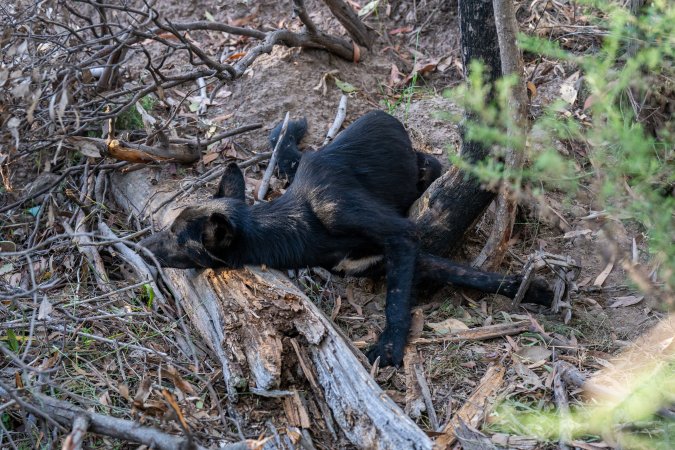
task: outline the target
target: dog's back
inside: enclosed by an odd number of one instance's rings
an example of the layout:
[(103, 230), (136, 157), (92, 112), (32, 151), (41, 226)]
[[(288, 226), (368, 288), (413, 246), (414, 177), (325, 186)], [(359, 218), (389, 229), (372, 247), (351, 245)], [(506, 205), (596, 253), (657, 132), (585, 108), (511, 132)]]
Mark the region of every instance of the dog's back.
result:
[(394, 209), (403, 215), (418, 196), (418, 159), (405, 129), (397, 119), (381, 111), (372, 111), (354, 122), (331, 143), (316, 153), (304, 155), (299, 165), (295, 180), (290, 189), (305, 195), (311, 191), (329, 189), (328, 196), (343, 196), (350, 195), (376, 202), (380, 205)]

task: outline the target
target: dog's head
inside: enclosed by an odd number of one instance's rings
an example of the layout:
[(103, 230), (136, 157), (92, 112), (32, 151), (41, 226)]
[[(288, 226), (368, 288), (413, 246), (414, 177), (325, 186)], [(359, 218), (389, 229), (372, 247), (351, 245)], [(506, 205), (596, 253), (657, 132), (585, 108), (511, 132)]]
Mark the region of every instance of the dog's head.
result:
[[(199, 205), (184, 207), (169, 227), (142, 240), (139, 244), (150, 250), (164, 267), (185, 269), (190, 268), (211, 268), (227, 266), (225, 255), (240, 231), (246, 210), (245, 197), (245, 184), (243, 174), (236, 164), (232, 163), (225, 170), (214, 198)], [(143, 257), (150, 262), (151, 260), (142, 252)]]

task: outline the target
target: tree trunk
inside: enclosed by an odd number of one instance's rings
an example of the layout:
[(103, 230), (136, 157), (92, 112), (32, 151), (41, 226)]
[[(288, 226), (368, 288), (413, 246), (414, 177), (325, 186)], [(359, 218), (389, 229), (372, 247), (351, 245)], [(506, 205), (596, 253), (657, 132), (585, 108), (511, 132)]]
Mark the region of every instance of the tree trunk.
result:
[[(420, 232), (422, 248), (436, 255), (446, 255), (453, 251), (462, 239), (464, 234), (477, 220), (495, 197), (495, 193), (482, 189), (479, 181), (456, 168), (452, 168), (432, 185), (418, 202), (411, 216), (415, 221)], [(493, 83), (502, 76), (499, 47), (492, 4), (492, 0), (459, 0), (459, 7), (462, 57), (466, 76), (471, 61), (478, 60), (484, 64), (487, 82)], [(488, 157), (490, 149), (481, 143), (464, 139), (461, 148), (460, 155), (472, 163)], [(488, 100), (492, 99), (494, 94), (490, 92)], [(467, 114), (464, 120), (470, 120), (471, 116)]]
[[(521, 53), (517, 46), (518, 25), (515, 14), (515, 8), (512, 0), (493, 0), (496, 26), (499, 41), (502, 71), (505, 76), (512, 75), (516, 77), (517, 81), (512, 90), (509, 100), (509, 115), (513, 117), (513, 123), (509, 125), (508, 134), (512, 137), (522, 137), (524, 143), (524, 135), (527, 131), (527, 97), (525, 85), (522, 78), (523, 72), (523, 62)], [(496, 201), (495, 219), (491, 233), (480, 254), (474, 262), (475, 266), (495, 271), (500, 265), (508, 249), (512, 234), (517, 208), (517, 199), (510, 186), (505, 183)], [(524, 148), (506, 148), (505, 165), (510, 172), (518, 174), (517, 179), (519, 183), (524, 159)]]

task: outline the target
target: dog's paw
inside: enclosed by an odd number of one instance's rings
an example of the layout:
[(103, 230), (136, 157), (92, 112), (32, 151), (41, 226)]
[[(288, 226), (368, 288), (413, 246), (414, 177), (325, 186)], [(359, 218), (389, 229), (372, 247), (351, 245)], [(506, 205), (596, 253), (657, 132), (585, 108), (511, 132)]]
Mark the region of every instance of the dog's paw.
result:
[(380, 357), (379, 364), (380, 367), (389, 366), (401, 367), (402, 365), (407, 336), (403, 336), (390, 329), (386, 328), (380, 336), (376, 344), (369, 349), (366, 354), (370, 362), (374, 363), (377, 358)]

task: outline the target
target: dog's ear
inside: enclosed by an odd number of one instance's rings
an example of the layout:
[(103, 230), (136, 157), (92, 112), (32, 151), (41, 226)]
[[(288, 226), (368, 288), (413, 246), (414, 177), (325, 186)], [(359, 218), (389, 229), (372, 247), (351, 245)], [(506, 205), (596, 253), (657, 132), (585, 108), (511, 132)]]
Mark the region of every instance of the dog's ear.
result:
[(226, 168), (220, 181), (217, 191), (213, 198), (231, 198), (245, 201), (245, 183), (243, 174), (236, 163), (230, 163)]
[(235, 236), (236, 231), (236, 227), (232, 221), (225, 215), (214, 211), (206, 220), (203, 226), (201, 240), (202, 238), (202, 243), (207, 250), (221, 249), (227, 247), (231, 243)]

